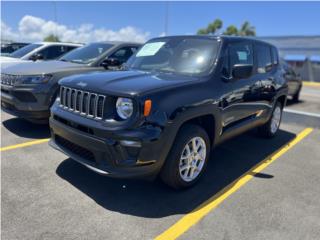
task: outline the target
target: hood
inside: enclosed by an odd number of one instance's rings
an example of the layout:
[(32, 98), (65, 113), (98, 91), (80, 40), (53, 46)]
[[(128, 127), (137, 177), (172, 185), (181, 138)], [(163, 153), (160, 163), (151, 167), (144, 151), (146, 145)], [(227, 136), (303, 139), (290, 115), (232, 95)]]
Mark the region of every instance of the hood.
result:
[(15, 58), (7, 56), (2, 56), (0, 57), (0, 61), (1, 63), (10, 62), (21, 62), (24, 61), (19, 58)]
[(7, 66), (3, 69), (4, 73), (9, 74), (26, 75), (30, 75), (45, 74), (58, 72), (70, 70), (70, 71), (78, 69), (89, 68), (91, 68), (90, 67), (86, 65), (67, 62), (59, 61), (42, 61), (36, 62), (30, 61), (32, 62), (26, 61), (28, 62), (22, 62), (18, 64)]
[(138, 71), (115, 71), (111, 72), (95, 72), (87, 74), (75, 75), (62, 79), (59, 83), (64, 86), (105, 94), (130, 95), (139, 95), (146, 92), (153, 91), (164, 88), (180, 86), (189, 83), (193, 82), (198, 80), (198, 78), (188, 76), (184, 76), (172, 74), (156, 73), (150, 73)]
[(11, 62), (9, 61), (1, 62), (1, 72), (5, 72), (5, 70), (7, 67), (15, 65), (20, 64), (23, 62), (25, 62), (25, 60), (23, 60), (17, 59), (21, 61), (11, 61)]

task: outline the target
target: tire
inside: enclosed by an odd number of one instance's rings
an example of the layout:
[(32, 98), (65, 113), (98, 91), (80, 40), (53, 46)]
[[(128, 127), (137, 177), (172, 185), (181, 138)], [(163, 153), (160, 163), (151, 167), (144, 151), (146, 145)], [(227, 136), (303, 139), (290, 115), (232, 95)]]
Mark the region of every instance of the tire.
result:
[[(202, 175), (205, 170), (210, 153), (210, 141), (208, 135), (204, 129), (197, 125), (187, 124), (181, 128), (169, 153), (160, 174), (162, 181), (171, 187), (177, 189), (181, 189), (190, 187), (196, 183)], [(197, 144), (198, 154), (193, 152), (193, 143)], [(193, 154), (187, 154), (187, 144), (189, 147), (189, 153), (195, 153)], [(182, 165), (184, 166), (185, 170), (183, 170)], [(194, 175), (191, 175), (193, 171)], [(182, 161), (182, 157), (184, 158)]]
[(260, 136), (268, 138), (270, 138), (274, 137), (277, 133), (281, 123), (282, 115), (283, 110), (282, 105), (280, 102), (276, 102), (271, 116), (268, 122), (258, 128), (258, 132)]
[(300, 87), (297, 91), (292, 97), (292, 101), (295, 102), (299, 102), (299, 99), (301, 87)]

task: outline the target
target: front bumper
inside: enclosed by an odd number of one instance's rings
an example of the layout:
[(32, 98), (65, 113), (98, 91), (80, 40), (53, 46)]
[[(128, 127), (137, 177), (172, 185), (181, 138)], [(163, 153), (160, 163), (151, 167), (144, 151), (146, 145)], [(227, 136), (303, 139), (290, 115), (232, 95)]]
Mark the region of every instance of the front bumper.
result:
[[(94, 171), (100, 174), (121, 178), (152, 178), (156, 176), (160, 170), (170, 149), (167, 138), (160, 129), (155, 127), (124, 131), (110, 131), (106, 130), (94, 120), (84, 118), (65, 111), (61, 114), (63, 110), (59, 110), (58, 107), (54, 107), (50, 120), (50, 126), (52, 134), (50, 145), (54, 148), (60, 151)], [(130, 146), (123, 143), (123, 140), (130, 141), (134, 141), (140, 144), (134, 146)]]
[(4, 111), (10, 114), (18, 117), (40, 119), (49, 118), (50, 114), (49, 107), (51, 101), (52, 96), (47, 90), (42, 88), (45, 86), (35, 87), (16, 87), (4, 85), (2, 83), (1, 88), (1, 106)]

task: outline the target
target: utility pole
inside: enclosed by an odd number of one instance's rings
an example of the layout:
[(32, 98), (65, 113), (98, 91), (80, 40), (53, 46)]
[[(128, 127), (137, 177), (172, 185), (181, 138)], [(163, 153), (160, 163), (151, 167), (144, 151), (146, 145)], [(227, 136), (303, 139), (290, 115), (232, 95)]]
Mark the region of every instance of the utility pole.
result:
[(165, 14), (164, 29), (164, 35), (167, 36), (168, 34), (168, 26), (169, 10), (169, 3), (167, 0), (165, 3)]
[[(57, 12), (56, 5), (56, 1), (54, 1), (52, 2), (53, 6), (54, 20), (54, 21), (57, 25), (58, 24), (57, 21)], [(53, 35), (57, 36), (57, 26), (56, 24), (55, 30), (55, 34)]]

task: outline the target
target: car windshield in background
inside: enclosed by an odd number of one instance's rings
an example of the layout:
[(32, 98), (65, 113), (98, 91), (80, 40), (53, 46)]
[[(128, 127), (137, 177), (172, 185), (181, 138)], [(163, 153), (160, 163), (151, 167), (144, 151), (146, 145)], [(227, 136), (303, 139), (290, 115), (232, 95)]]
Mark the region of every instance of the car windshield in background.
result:
[(179, 37), (173, 38), (164, 38), (152, 40), (144, 45), (132, 58), (130, 58), (126, 66), (130, 69), (133, 69), (150, 72), (154, 71), (172, 73), (187, 75), (204, 75), (209, 72), (213, 63), (216, 58), (219, 47), (219, 42), (214, 39), (188, 38)]
[(17, 58), (21, 58), (35, 49), (41, 47), (39, 46), (43, 46), (40, 44), (30, 44), (26, 46), (15, 51), (9, 55), (10, 57)]
[(93, 62), (104, 53), (113, 46), (112, 44), (102, 43), (92, 43), (82, 47), (74, 50), (66, 54), (61, 58), (60, 59), (61, 61), (65, 61), (82, 64), (89, 64)]

